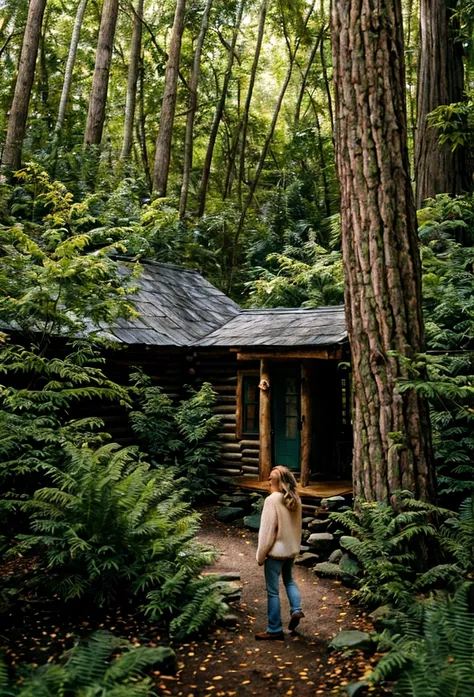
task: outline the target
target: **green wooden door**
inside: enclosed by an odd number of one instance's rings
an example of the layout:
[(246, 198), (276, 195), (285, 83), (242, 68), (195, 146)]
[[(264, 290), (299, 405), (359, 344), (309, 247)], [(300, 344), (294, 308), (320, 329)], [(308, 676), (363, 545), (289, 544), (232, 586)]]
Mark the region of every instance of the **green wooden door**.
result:
[(274, 370), (271, 383), (273, 428), (274, 460), (274, 465), (282, 465), (294, 470), (300, 469), (300, 419), (301, 389), (300, 366), (281, 366)]

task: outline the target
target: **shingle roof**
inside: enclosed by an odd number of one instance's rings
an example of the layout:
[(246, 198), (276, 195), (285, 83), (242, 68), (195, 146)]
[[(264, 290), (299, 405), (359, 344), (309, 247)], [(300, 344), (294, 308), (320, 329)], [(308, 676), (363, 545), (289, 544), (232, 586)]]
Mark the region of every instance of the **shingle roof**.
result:
[(344, 341), (347, 337), (344, 306), (334, 306), (309, 309), (292, 309), (282, 308), (266, 310), (242, 310), (224, 325), (216, 329), (200, 340), (197, 345), (201, 347), (249, 347), (253, 346), (268, 347), (312, 346), (331, 345)]
[[(159, 346), (191, 346), (218, 327), (223, 325), (240, 311), (239, 306), (195, 271), (174, 265), (146, 260), (141, 260), (141, 272), (138, 277), (131, 280), (131, 285), (138, 286), (138, 292), (131, 296), (132, 302), (140, 316), (135, 319), (119, 319), (114, 327), (108, 327), (105, 332), (117, 341), (131, 345), (136, 344), (145, 344)], [(129, 274), (132, 269), (131, 263), (120, 259), (124, 274)]]

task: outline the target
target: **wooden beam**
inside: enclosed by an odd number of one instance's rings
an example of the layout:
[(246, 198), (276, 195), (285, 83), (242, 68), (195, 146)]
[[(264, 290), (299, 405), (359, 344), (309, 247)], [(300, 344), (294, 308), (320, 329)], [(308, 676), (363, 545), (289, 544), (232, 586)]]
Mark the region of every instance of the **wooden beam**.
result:
[(302, 361), (301, 400), (301, 417), (302, 421), (301, 438), (301, 472), (300, 483), (302, 487), (307, 487), (310, 481), (311, 465), (312, 418), (311, 391), (311, 364), (306, 360)]
[(260, 405), (259, 416), (260, 438), (259, 478), (259, 481), (266, 481), (270, 474), (272, 467), (271, 417), (271, 383), (270, 378), (269, 365), (267, 360), (261, 360), (260, 365)]
[(338, 360), (342, 360), (342, 347), (332, 349), (317, 349), (297, 350), (266, 352), (257, 352), (253, 353), (245, 352), (237, 352), (237, 359), (243, 361), (271, 359), (277, 360), (294, 359), (313, 359)]
[(242, 428), (243, 406), (243, 376), (241, 372), (239, 372), (237, 378), (237, 386), (236, 397), (237, 401), (236, 412), (236, 437), (239, 441), (242, 437)]

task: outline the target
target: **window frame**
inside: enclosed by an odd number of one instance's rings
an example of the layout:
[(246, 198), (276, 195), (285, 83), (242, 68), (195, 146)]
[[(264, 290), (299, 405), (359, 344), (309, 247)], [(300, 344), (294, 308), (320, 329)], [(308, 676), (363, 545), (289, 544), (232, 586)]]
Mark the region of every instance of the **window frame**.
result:
[[(257, 420), (258, 427), (256, 431), (249, 432), (244, 430), (245, 420), (245, 413), (248, 402), (246, 402), (245, 379), (250, 377), (257, 378), (257, 385), (260, 377), (260, 371), (256, 369), (248, 369), (238, 371), (237, 390), (236, 437), (240, 440), (246, 436), (256, 437), (260, 438), (260, 431), (258, 419)], [(259, 412), (260, 395), (259, 393), (257, 404)]]

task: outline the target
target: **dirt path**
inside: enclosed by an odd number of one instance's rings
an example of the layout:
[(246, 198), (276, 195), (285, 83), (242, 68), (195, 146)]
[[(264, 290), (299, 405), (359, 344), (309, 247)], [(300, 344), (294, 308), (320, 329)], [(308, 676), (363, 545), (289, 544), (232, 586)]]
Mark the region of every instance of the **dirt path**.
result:
[[(350, 592), (338, 582), (327, 580), (318, 580), (310, 570), (295, 566), (295, 576), (302, 594), (302, 604), (306, 617), (300, 625), (298, 634), (292, 635), (285, 629), (285, 641), (257, 642), (253, 633), (266, 630), (266, 598), (262, 568), (255, 561), (257, 534), (221, 524), (214, 520), (211, 510), (206, 510), (199, 540), (213, 545), (223, 552), (211, 570), (222, 572), (240, 572), (243, 586), (241, 602), (233, 607), (239, 623), (235, 629), (219, 629), (206, 641), (199, 641), (176, 647), (180, 669), (177, 680), (165, 679), (160, 686), (165, 694), (187, 697), (267, 695), (299, 696), (340, 694), (344, 685), (359, 680), (369, 666), (366, 658), (359, 652), (354, 652), (347, 658), (329, 651), (327, 645), (331, 638), (342, 629), (367, 628), (367, 622), (349, 603)], [(285, 628), (289, 619), (289, 607), (282, 588), (282, 617)]]

